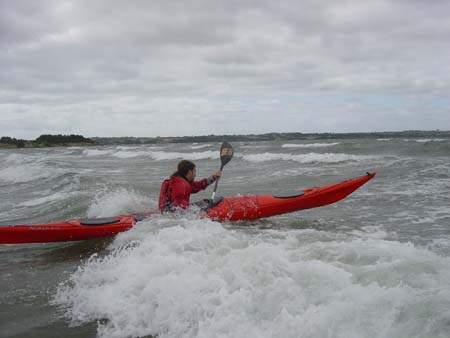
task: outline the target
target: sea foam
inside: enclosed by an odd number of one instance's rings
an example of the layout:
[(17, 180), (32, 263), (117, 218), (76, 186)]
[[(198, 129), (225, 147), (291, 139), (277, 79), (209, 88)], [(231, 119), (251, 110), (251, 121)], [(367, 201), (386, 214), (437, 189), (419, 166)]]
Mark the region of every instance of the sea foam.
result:
[(98, 321), (98, 337), (134, 337), (151, 335), (161, 337), (348, 337), (445, 337), (448, 320), (450, 296), (450, 259), (412, 245), (375, 238), (348, 238), (344, 241), (320, 241), (321, 234), (312, 230), (266, 231), (258, 233), (225, 229), (218, 223), (208, 220), (185, 218), (179, 219), (156, 216), (138, 224), (131, 230), (118, 236), (110, 247), (111, 253), (103, 257), (94, 256), (77, 270), (68, 281), (60, 286), (54, 298), (54, 303), (66, 309), (68, 318), (75, 325)]

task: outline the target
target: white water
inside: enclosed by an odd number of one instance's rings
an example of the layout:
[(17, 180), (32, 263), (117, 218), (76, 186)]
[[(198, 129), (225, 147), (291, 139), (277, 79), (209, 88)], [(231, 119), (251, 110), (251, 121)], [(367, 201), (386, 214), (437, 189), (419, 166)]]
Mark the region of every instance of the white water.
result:
[(420, 139), (414, 140), (419, 143), (438, 142), (445, 142), (450, 140), (448, 139), (440, 139), (434, 138), (436, 139)]
[(64, 174), (64, 170), (58, 168), (46, 166), (39, 157), (33, 156), (26, 156), (19, 154), (12, 154), (7, 156), (5, 160), (6, 167), (0, 170), (0, 182), (15, 183), (21, 183), (48, 178), (54, 178)]
[(156, 209), (156, 203), (152, 202), (149, 197), (135, 192), (127, 190), (122, 188), (112, 191), (107, 190), (98, 192), (95, 196), (93, 201), (89, 207), (87, 214), (88, 217), (107, 217), (112, 215), (125, 214), (129, 214), (145, 210)]
[(86, 149), (82, 151), (85, 156), (102, 156), (111, 154), (115, 151), (114, 150), (108, 149), (108, 150), (90, 149)]
[(151, 158), (157, 161), (163, 161), (180, 159), (187, 158), (192, 160), (211, 159), (218, 159), (219, 155), (217, 151), (183, 152), (157, 151), (158, 147), (153, 147), (148, 150), (148, 148), (144, 148), (118, 147), (119, 148), (102, 150), (96, 149), (88, 149), (83, 151), (83, 154), (88, 157), (93, 156), (103, 156), (107, 155), (118, 158), (125, 159), (129, 159), (139, 157), (146, 157)]
[(378, 236), (363, 231), (337, 239), (335, 234), (312, 230), (256, 231), (228, 230), (218, 223), (194, 218), (170, 219), (158, 216), (140, 223), (129, 232), (119, 235), (111, 246), (112, 253), (102, 258), (94, 256), (72, 276), (70, 282), (60, 286), (54, 302), (65, 307), (73, 325), (102, 319), (98, 329), (98, 337), (133, 337), (151, 335), (162, 337), (321, 337), (438, 337), (438, 328), (445, 324), (450, 315), (450, 260), (407, 243), (389, 242)]
[(357, 161), (369, 159), (373, 157), (361, 155), (357, 155), (334, 153), (318, 153), (296, 154), (275, 153), (265, 152), (266, 153), (242, 155), (244, 160), (251, 162), (280, 161), (278, 160), (287, 161), (293, 161), (301, 163), (336, 163), (350, 161)]
[(200, 149), (212, 146), (212, 144), (194, 144), (189, 147), (192, 149)]
[(29, 182), (35, 180), (46, 178), (55, 177), (62, 173), (58, 170), (54, 170), (48, 169), (43, 166), (37, 165), (24, 165), (11, 166), (7, 168), (0, 170), (0, 181), (8, 182), (13, 183), (18, 183)]
[(334, 142), (332, 143), (318, 143), (300, 144), (284, 144), (283, 143), (282, 148), (319, 148), (336, 146), (337, 145), (341, 143), (337, 142)]
[(33, 199), (20, 203), (19, 206), (24, 206), (29, 207), (43, 205), (47, 205), (50, 203), (59, 201), (70, 198), (72, 196), (76, 196), (80, 194), (80, 193), (75, 192), (67, 193), (59, 192), (53, 194)]
[[(83, 153), (86, 156), (110, 156), (122, 159), (143, 158), (150, 158), (156, 161), (169, 161), (174, 160), (189, 159), (194, 161), (211, 159), (212, 160), (219, 159), (219, 152), (210, 150), (195, 152), (190, 151), (180, 152), (150, 150), (142, 148), (133, 148), (120, 147), (120, 148), (105, 150), (92, 149), (84, 150)], [(363, 161), (369, 159), (373, 159), (374, 156), (356, 155), (341, 153), (318, 153), (312, 152), (304, 154), (264, 152), (263, 153), (237, 154), (234, 156), (248, 162), (285, 161), (293, 161), (301, 163), (335, 163), (351, 161)], [(281, 147), (290, 149), (301, 148), (319, 148), (330, 147), (340, 144), (337, 142), (332, 143), (300, 144), (285, 144)], [(195, 148), (195, 145), (189, 148)], [(198, 146), (199, 148), (204, 146)]]

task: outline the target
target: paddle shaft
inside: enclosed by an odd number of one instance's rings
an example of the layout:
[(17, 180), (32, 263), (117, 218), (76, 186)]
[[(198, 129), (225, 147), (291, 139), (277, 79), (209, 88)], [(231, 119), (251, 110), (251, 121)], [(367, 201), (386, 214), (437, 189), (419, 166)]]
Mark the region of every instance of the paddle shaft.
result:
[[(217, 177), (214, 188), (212, 196), (212, 200), (214, 200), (216, 192), (220, 178), (221, 177)], [(220, 171), (222, 171), (224, 166), (225, 165), (222, 165)]]

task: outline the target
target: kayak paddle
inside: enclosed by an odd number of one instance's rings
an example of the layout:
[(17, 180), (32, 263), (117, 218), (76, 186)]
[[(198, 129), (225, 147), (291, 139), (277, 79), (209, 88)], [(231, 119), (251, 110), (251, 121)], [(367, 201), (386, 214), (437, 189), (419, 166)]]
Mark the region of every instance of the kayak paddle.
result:
[[(223, 142), (221, 146), (220, 151), (221, 166), (220, 171), (222, 171), (225, 165), (232, 159), (234, 152), (232, 145), (227, 142)], [(220, 177), (218, 177), (215, 183), (214, 191), (213, 192), (212, 196), (212, 200), (214, 200)]]

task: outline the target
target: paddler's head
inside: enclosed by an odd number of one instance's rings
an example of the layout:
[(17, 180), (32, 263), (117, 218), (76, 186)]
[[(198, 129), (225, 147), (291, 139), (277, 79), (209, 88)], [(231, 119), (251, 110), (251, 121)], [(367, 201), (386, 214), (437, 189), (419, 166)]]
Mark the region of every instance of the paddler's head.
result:
[(194, 163), (188, 160), (183, 160), (178, 163), (177, 170), (178, 177), (179, 176), (181, 176), (185, 178), (190, 182), (194, 182), (196, 175), (196, 167)]

